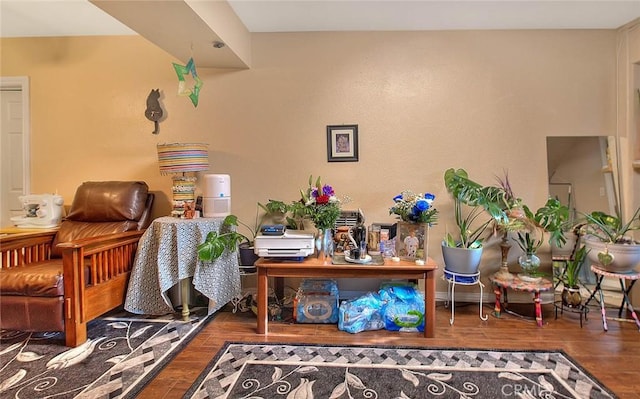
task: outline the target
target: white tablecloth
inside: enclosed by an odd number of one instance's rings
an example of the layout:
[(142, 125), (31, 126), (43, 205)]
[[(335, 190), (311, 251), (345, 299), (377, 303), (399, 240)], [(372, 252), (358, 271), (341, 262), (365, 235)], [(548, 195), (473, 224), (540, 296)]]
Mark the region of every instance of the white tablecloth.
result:
[(225, 250), (222, 256), (215, 261), (205, 263), (199, 260), (197, 254), (197, 246), (203, 242), (210, 231), (219, 232), (223, 218), (210, 218), (182, 219), (170, 217), (162, 217), (153, 221), (140, 240), (128, 287), (124, 308), (129, 312), (140, 314), (160, 315), (174, 312), (173, 306), (168, 295), (168, 290), (183, 279), (192, 277), (195, 288), (210, 300), (209, 313), (214, 312), (236, 297), (241, 295), (241, 282), (236, 251), (230, 252)]

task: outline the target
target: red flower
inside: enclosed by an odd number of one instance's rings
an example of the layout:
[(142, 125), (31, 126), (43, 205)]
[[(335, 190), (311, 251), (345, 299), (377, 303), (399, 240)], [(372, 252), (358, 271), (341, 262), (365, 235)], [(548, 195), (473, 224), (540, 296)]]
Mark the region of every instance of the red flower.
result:
[(330, 196), (326, 195), (321, 195), (316, 198), (316, 203), (320, 205), (326, 204), (329, 203)]

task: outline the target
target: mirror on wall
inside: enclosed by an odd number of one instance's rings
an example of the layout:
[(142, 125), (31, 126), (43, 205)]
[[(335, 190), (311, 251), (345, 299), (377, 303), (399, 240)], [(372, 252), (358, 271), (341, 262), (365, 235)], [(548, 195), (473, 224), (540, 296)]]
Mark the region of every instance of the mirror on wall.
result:
[[(618, 214), (620, 207), (615, 136), (563, 136), (561, 137), (547, 137), (547, 156), (549, 195), (558, 199), (569, 207), (575, 220), (580, 219), (581, 214), (589, 213), (593, 211), (601, 211), (614, 215)], [(595, 283), (595, 275), (587, 267), (583, 267), (580, 272), (580, 280), (585, 283)]]
[(569, 206), (574, 216), (598, 210), (615, 215), (619, 212), (618, 181), (615, 140), (614, 136), (561, 136), (557, 137), (547, 137), (547, 156), (549, 195), (558, 199), (563, 203)]

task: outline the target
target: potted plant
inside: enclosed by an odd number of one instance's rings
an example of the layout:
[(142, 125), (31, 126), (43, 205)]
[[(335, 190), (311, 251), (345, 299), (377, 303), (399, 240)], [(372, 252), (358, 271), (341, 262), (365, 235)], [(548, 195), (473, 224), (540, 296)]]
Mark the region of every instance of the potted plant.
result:
[[(258, 211), (256, 214), (256, 223), (253, 228), (247, 224), (239, 220), (236, 215), (230, 215), (226, 216), (223, 222), (223, 233), (209, 232), (204, 242), (197, 247), (199, 259), (206, 261), (212, 261), (220, 257), (225, 249), (232, 251), (237, 249), (239, 254), (239, 261), (242, 271), (246, 273), (250, 273), (254, 271), (253, 265), (259, 257), (255, 254), (254, 247), (254, 242), (259, 230), (260, 226), (258, 222)], [(249, 232), (250, 236), (243, 234), (238, 231), (239, 227), (243, 227)]]
[(303, 221), (306, 215), (306, 209), (304, 204), (300, 201), (295, 201), (288, 204), (282, 201), (270, 199), (266, 204), (258, 204), (265, 212), (265, 217), (270, 217), (274, 223), (283, 224), (285, 225), (287, 229), (298, 230), (304, 230), (304, 225)]
[[(466, 274), (477, 274), (483, 250), (483, 235), (493, 219), (487, 218), (477, 225), (478, 218), (485, 214), (483, 206), (475, 205), (476, 201), (467, 202), (471, 205), (464, 204), (461, 191), (459, 189), (458, 195), (454, 195), (454, 217), (457, 230), (453, 235), (448, 230), (442, 243), (442, 251), (445, 264), (445, 269), (455, 273)], [(451, 180), (455, 178), (455, 169), (450, 169), (445, 172), (444, 178), (446, 187), (454, 191), (454, 186)], [(465, 215), (464, 207), (469, 208)]]
[(266, 216), (270, 216), (273, 222), (279, 224), (286, 224), (286, 218), (289, 211), (289, 205), (282, 201), (271, 199), (265, 204), (258, 203), (259, 207), (265, 210)]
[[(487, 226), (492, 226), (493, 230), (502, 234), (502, 271), (508, 278), (507, 255), (511, 245), (508, 241), (509, 233), (517, 233), (516, 240), (525, 253), (525, 269), (540, 263), (530, 256), (526, 261), (527, 254), (535, 256), (535, 251), (541, 246), (545, 230), (550, 233), (549, 243), (562, 243), (567, 241), (565, 232), (569, 222), (569, 209), (556, 199), (548, 199), (544, 206), (538, 209), (535, 214), (514, 195), (507, 175), (499, 181), (498, 186), (483, 186), (469, 179), (466, 171), (462, 169), (450, 169), (445, 172), (445, 185), (456, 201), (474, 208), (479, 207), (490, 215), (489, 221), (483, 223), (475, 230), (469, 230), (469, 218), (477, 217), (475, 209), (464, 219), (455, 204), (456, 222), (459, 230), (460, 244), (454, 239), (446, 235), (442, 250), (453, 245), (458, 246), (462, 245), (464, 234), (480, 237)], [(475, 240), (466, 240), (467, 245), (471, 245)]]
[(632, 231), (640, 229), (640, 206), (634, 213), (630, 220), (625, 223), (617, 216), (612, 216), (598, 210), (585, 215), (586, 223), (583, 227), (585, 245), (589, 251), (588, 258), (594, 263), (601, 265), (605, 270), (615, 272), (627, 272), (631, 271), (640, 264), (640, 243), (627, 234)]
[(219, 233), (214, 231), (209, 232), (204, 242), (198, 245), (197, 250), (199, 259), (203, 261), (210, 262), (219, 258), (224, 252), (226, 250), (232, 251), (237, 249), (239, 243), (240, 243), (248, 238), (235, 230), (232, 226), (238, 226), (238, 218), (234, 215), (228, 215), (224, 220)]
[(521, 267), (522, 271), (520, 278), (526, 281), (538, 281), (541, 277), (539, 273), (540, 260), (536, 253), (543, 242), (543, 231), (537, 227), (533, 227), (531, 231), (518, 231), (516, 239), (517, 244), (524, 253), (523, 255), (519, 256), (518, 261)]
[[(491, 227), (493, 231), (503, 231), (503, 237), (501, 246), (502, 252), (502, 268), (504, 272), (508, 273), (506, 257), (510, 245), (507, 241), (507, 235), (517, 220), (511, 210), (517, 207), (519, 201), (512, 195), (507, 178), (498, 186), (484, 186), (470, 179), (464, 169), (450, 169), (446, 170), (444, 176), (445, 186), (454, 199), (454, 210), (459, 239), (455, 239), (448, 233), (442, 245), (443, 253), (447, 253), (445, 261), (447, 269), (457, 269), (456, 263), (463, 263), (460, 259), (447, 261), (450, 253), (456, 252), (460, 254), (468, 252), (466, 256), (470, 258), (477, 256), (478, 248), (482, 248), (482, 236), (487, 228)], [(471, 227), (475, 220), (484, 212), (489, 216), (487, 220), (480, 223), (475, 229)], [(462, 208), (463, 204), (472, 208), (467, 215), (463, 217)], [(477, 267), (466, 269), (471, 272), (477, 272)], [(472, 247), (476, 247), (476, 255), (471, 254)], [(472, 266), (475, 261), (470, 259), (468, 265)], [(454, 245), (458, 250), (451, 250)]]
[(579, 286), (579, 274), (588, 252), (586, 246), (582, 245), (575, 253), (574, 257), (566, 261), (564, 270), (562, 274), (559, 278), (563, 285), (563, 290), (561, 296), (562, 302), (565, 306), (572, 307), (579, 307), (582, 303), (582, 299)]

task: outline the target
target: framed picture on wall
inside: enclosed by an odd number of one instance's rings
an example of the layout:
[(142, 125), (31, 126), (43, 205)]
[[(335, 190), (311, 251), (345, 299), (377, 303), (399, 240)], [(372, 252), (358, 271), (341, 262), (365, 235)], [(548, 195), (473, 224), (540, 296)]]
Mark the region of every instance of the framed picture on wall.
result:
[(328, 162), (358, 162), (358, 125), (327, 125), (327, 148)]

